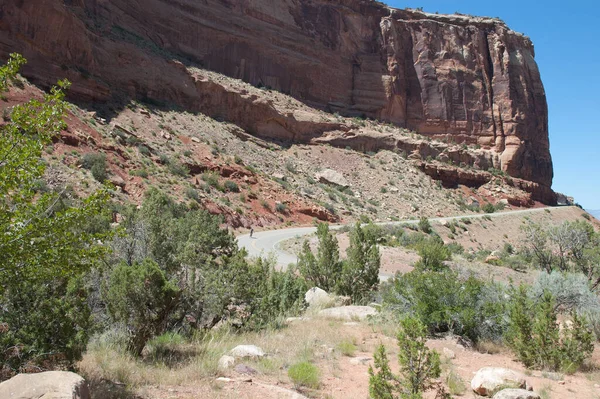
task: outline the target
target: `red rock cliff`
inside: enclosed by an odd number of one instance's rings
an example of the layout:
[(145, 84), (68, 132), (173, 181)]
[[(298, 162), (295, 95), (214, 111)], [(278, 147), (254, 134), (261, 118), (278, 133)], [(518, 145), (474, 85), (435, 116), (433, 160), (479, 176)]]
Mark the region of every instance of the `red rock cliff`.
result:
[(193, 110), (203, 110), (203, 103), (209, 101), (179, 61), (188, 66), (201, 66), (254, 84), (268, 86), (298, 98), (311, 105), (349, 115), (363, 115), (389, 121), (427, 135), (452, 137), (458, 142), (477, 143), (497, 154), (501, 168), (512, 176), (551, 186), (553, 173), (549, 149), (546, 99), (531, 41), (527, 37), (512, 31), (501, 20), (453, 15), (440, 15), (393, 9), (377, 2), (364, 0), (61, 0), (5, 0), (0, 6), (0, 58), (14, 51), (22, 52), (30, 61), (23, 74), (44, 87), (65, 76), (74, 82), (72, 94), (81, 101), (102, 101), (127, 98), (165, 100)]

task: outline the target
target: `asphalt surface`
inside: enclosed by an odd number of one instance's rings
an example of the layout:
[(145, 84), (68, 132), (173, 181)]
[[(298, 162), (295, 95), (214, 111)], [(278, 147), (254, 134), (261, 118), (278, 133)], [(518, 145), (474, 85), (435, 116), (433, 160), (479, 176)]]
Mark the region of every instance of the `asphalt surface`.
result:
[[(237, 237), (239, 246), (246, 249), (250, 257), (271, 256), (275, 258), (278, 268), (285, 269), (288, 265), (297, 263), (297, 256), (282, 249), (280, 243), (296, 237), (302, 237), (316, 232), (316, 227), (299, 227), (257, 232), (254, 232), (252, 239), (248, 234), (241, 235)], [(436, 222), (458, 220), (464, 218), (483, 218), (487, 216), (494, 218), (513, 215), (540, 212), (554, 208), (537, 208), (531, 209), (484, 214), (463, 215), (459, 216), (436, 218), (429, 218), (430, 222)], [(402, 221), (375, 223), (379, 225), (390, 225), (417, 224), (420, 220), (415, 219)], [(382, 280), (388, 279), (391, 275), (383, 273), (379, 275)], [(330, 225), (331, 230), (340, 228), (345, 225)]]

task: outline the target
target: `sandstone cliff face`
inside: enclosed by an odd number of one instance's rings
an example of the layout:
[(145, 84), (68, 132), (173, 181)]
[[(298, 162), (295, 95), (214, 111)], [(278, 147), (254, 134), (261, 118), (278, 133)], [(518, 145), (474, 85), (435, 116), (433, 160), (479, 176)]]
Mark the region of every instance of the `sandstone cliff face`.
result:
[(39, 84), (48, 85), (63, 77), (73, 80), (73, 97), (85, 101), (103, 101), (132, 98), (171, 102), (190, 110), (225, 118), (260, 136), (289, 140), (308, 141), (340, 126), (305, 124), (295, 115), (279, 115), (271, 103), (257, 103), (243, 93), (229, 91), (190, 72), (190, 66), (200, 66), (253, 84), (266, 86), (291, 95), (312, 106), (349, 115), (362, 115), (388, 121), (424, 134), (482, 146), (490, 152), (500, 168), (512, 176), (528, 180), (549, 188), (552, 182), (552, 163), (549, 150), (546, 100), (531, 40), (512, 31), (500, 20), (459, 16), (445, 16), (392, 9), (376, 2), (364, 0), (182, 0), (175, 2), (164, 0), (39, 0), (33, 1), (7, 0), (0, 7), (0, 56), (4, 59), (9, 52), (20, 51), (30, 60), (24, 74)]

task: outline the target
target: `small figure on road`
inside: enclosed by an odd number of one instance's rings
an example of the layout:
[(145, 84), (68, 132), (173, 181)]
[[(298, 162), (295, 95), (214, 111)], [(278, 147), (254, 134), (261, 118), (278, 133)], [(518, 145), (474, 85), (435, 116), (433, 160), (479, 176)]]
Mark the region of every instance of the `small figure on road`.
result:
[(253, 236), (254, 231), (252, 227), (250, 229), (250, 238), (254, 237)]

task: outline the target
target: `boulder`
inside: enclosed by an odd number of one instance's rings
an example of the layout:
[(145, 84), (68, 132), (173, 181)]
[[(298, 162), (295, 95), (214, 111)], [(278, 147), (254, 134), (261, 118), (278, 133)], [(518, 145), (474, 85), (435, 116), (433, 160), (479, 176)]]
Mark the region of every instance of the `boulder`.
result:
[(477, 372), (471, 383), (471, 386), (474, 392), (482, 396), (490, 396), (500, 388), (502, 387), (513, 388), (526, 388), (526, 382), (523, 375), (510, 369), (491, 367), (486, 367), (477, 371)]
[(88, 386), (85, 380), (80, 376), (72, 372), (58, 371), (50, 371), (34, 374), (20, 374), (0, 384), (0, 398), (21, 399), (89, 399), (90, 395)]
[(340, 307), (337, 307), (325, 309), (319, 311), (319, 315), (327, 318), (347, 321), (362, 320), (366, 319), (369, 316), (375, 315), (378, 311), (374, 308), (369, 306), (344, 306)]
[(315, 174), (315, 179), (322, 183), (335, 185), (344, 188), (349, 187), (349, 184), (342, 174), (334, 170), (330, 169), (326, 169), (319, 172)]
[(222, 371), (223, 371), (230, 369), (235, 363), (235, 358), (232, 356), (226, 355), (224, 355), (219, 359), (218, 364), (218, 369)]
[(334, 299), (325, 291), (317, 287), (313, 287), (306, 292), (305, 296), (305, 300), (307, 304), (308, 304), (310, 308), (319, 308), (325, 307), (333, 303)]
[(239, 345), (230, 351), (231, 355), (235, 358), (260, 358), (265, 356), (264, 351), (260, 348), (254, 345)]
[(523, 389), (505, 389), (500, 391), (493, 396), (493, 399), (540, 399), (540, 395), (534, 392)]

